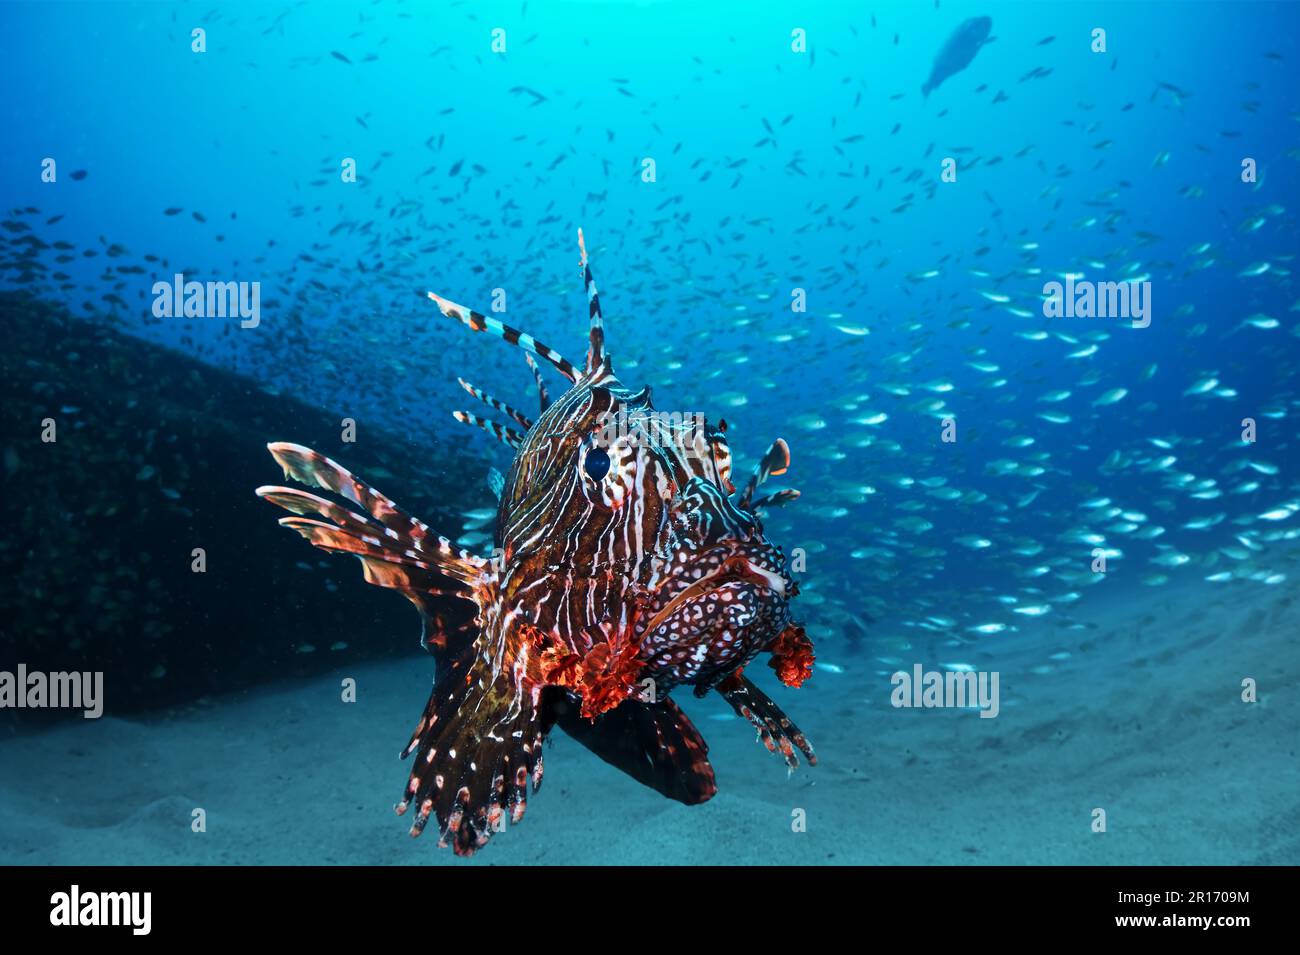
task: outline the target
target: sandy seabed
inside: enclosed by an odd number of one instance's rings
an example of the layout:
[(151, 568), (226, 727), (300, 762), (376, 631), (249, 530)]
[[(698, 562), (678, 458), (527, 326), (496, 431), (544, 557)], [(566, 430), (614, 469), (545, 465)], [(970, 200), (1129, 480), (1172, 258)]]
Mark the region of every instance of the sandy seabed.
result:
[[(721, 791), (705, 806), (682, 807), (639, 785), (557, 731), (546, 749), (544, 781), (522, 820), (469, 861), (437, 848), (433, 829), (415, 841), (392, 811), (406, 781), (407, 765), (396, 758), (427, 697), (433, 664), (426, 658), (353, 668), (319, 679), (208, 700), (147, 718), (80, 720), (0, 741), (0, 864), (615, 864), (1300, 864), (1300, 617), (1293, 587), (1236, 583), (1150, 590), (1120, 605), (1099, 597), (1086, 627), (1062, 628), (1043, 620), (965, 648), (915, 647), (915, 660), (932, 669), (953, 657), (1000, 674), (1001, 710), (997, 719), (980, 719), (973, 710), (893, 709), (887, 667), (870, 654), (840, 659), (826, 646), (821, 654), (843, 672), (820, 671), (799, 691), (775, 687), (765, 667), (752, 667), (817, 747), (819, 765), (789, 774), (718, 697), (680, 699), (708, 741)], [(358, 702), (340, 702), (342, 678), (356, 678)], [(1257, 680), (1258, 702), (1242, 702), (1241, 680)], [(206, 811), (207, 832), (191, 832), (193, 808)], [(1093, 809), (1105, 809), (1107, 832), (1092, 832)], [(794, 832), (795, 810), (804, 810), (807, 831)]]

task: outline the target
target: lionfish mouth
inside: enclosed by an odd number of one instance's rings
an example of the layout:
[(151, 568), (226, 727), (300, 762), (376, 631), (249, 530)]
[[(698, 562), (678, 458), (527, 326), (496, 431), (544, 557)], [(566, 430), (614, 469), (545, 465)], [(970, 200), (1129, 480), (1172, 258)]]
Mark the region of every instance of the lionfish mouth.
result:
[(718, 589), (726, 583), (743, 582), (754, 584), (783, 599), (786, 595), (786, 582), (782, 576), (763, 567), (744, 554), (734, 553), (722, 561), (716, 569), (700, 578), (673, 596), (647, 623), (642, 632), (648, 634), (653, 632), (683, 606), (690, 601)]

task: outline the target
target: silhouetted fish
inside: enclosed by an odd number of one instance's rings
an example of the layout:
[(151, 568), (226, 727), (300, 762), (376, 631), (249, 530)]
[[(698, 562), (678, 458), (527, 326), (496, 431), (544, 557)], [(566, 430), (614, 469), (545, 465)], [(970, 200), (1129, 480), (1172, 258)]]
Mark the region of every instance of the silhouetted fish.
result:
[(929, 78), (922, 87), (922, 94), (928, 98), (929, 92), (941, 85), (944, 80), (965, 69), (971, 62), (982, 45), (993, 40), (988, 36), (991, 29), (991, 17), (981, 16), (966, 19), (947, 40), (934, 61)]

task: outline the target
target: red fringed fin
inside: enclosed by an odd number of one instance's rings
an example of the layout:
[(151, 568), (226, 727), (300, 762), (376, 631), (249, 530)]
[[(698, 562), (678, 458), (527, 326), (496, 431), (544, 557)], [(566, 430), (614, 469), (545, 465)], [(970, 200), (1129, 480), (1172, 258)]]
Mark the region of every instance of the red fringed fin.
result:
[(586, 654), (578, 654), (565, 644), (553, 643), (544, 650), (541, 656), (541, 676), (547, 684), (571, 689), (581, 697), (581, 717), (594, 719), (638, 693), (637, 676), (642, 668), (638, 645), (632, 635), (631, 624), (607, 621), (601, 628), (603, 632)]
[(775, 671), (782, 683), (788, 686), (799, 688), (811, 675), (815, 658), (814, 649), (803, 628), (796, 624), (791, 624), (784, 629), (773, 642), (770, 648), (772, 656), (768, 663)]

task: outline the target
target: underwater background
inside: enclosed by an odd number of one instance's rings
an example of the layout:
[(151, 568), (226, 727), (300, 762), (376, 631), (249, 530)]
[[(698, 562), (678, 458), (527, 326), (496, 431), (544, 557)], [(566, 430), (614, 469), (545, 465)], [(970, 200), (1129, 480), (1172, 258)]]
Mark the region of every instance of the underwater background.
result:
[[(388, 816), (407, 771), (396, 758), (433, 676), (407, 604), (283, 531), (252, 489), (281, 479), (266, 442), (297, 441), (328, 454), (466, 548), (488, 553), (496, 504), (488, 472), (509, 468), (510, 451), (450, 414), (474, 406), (458, 375), (527, 411), (538, 399), (518, 352), (442, 317), (428, 290), (520, 327), (574, 360), (586, 349), (586, 308), (575, 233), (583, 228), (620, 378), (653, 387), (658, 408), (724, 417), (739, 476), (783, 436), (801, 498), (764, 516), (768, 535), (798, 560), (795, 613), (818, 648), (814, 677), (797, 691), (756, 676), (816, 743), (820, 764), (789, 773), (720, 702), (677, 694), (708, 740), (721, 791), (703, 807), (664, 801), (556, 732), (528, 820), (469, 863), (1297, 863), (1300, 859), (1297, 368), (1300, 351), (1297, 5), (1282, 3), (526, 3), (6, 3), (0, 6), (0, 147), (5, 527), (0, 554), (0, 669), (104, 671), (104, 716), (0, 708), (0, 861), (7, 863), (460, 863)], [(999, 673), (1000, 713), (892, 706), (892, 673)], [(257, 318), (158, 316), (154, 284), (184, 280), (260, 283)], [(1047, 314), (1045, 283), (1149, 283), (1149, 322)], [(953, 32), (976, 16), (992, 19), (968, 64), (921, 93)], [(357, 703), (339, 703), (343, 678), (357, 680)]]

